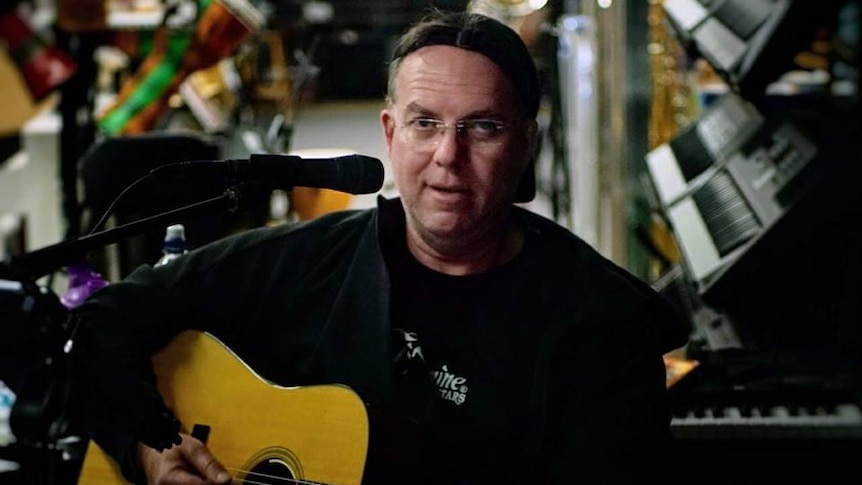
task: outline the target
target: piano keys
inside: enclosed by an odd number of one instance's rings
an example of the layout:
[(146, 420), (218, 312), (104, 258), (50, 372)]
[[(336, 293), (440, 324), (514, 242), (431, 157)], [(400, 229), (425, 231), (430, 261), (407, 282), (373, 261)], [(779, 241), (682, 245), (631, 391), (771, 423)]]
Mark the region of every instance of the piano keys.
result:
[(826, 402), (801, 405), (776, 403), (763, 405), (739, 404), (714, 405), (678, 410), (671, 423), (672, 431), (676, 438), (684, 440), (711, 439), (761, 440), (834, 439), (862, 439), (862, 408), (855, 402)]
[(703, 363), (669, 390), (673, 413), (670, 429), (676, 440), (675, 472), (697, 484), (782, 483), (839, 483), (845, 476), (856, 473), (862, 449), (862, 391), (852, 376), (842, 374), (796, 373), (790, 368), (781, 366), (765, 369), (760, 360), (726, 360), (724, 367), (712, 362)]

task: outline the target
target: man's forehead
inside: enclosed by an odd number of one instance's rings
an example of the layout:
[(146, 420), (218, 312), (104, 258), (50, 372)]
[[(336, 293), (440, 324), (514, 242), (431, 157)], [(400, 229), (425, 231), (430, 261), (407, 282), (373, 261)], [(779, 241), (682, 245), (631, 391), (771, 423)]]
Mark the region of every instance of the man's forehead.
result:
[[(457, 109), (456, 119), (463, 119), (492, 118), (499, 118), (508, 117), (508, 109), (504, 106), (489, 105), (476, 108), (463, 105), (463, 103), (455, 103), (453, 108), (447, 109)], [(406, 103), (403, 110), (406, 114), (433, 117), (445, 117), (443, 111), (448, 108), (444, 105), (434, 103), (432, 98), (430, 103), (425, 103), (421, 100), (414, 100)]]

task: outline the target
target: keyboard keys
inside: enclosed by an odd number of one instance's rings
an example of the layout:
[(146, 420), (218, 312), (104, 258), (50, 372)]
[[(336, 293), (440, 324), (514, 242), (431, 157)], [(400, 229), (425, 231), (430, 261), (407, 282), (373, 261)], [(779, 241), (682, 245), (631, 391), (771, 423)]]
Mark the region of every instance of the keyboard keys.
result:
[(841, 402), (836, 404), (822, 403), (810, 403), (802, 405), (766, 404), (717, 405), (676, 411), (671, 423), (672, 431), (679, 439), (862, 439), (862, 408), (854, 402)]

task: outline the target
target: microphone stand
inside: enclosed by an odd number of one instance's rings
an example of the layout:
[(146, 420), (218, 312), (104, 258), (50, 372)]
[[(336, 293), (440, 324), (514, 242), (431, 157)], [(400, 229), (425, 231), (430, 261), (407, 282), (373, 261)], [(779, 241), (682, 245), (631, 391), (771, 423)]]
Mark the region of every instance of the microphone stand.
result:
[[(13, 317), (3, 321), (4, 330), (11, 330), (14, 342), (10, 349), (25, 352), (20, 362), (12, 362), (12, 368), (7, 378), (7, 369), (0, 368), (0, 380), (7, 381), (10, 376), (17, 395), (10, 418), (11, 427), (18, 441), (38, 450), (56, 450), (64, 447), (60, 440), (68, 430), (70, 417), (66, 415), (70, 385), (68, 374), (70, 345), (75, 329), (69, 327), (69, 314), (56, 295), (48, 288), (42, 288), (36, 283), (37, 279), (85, 258), (88, 252), (174, 221), (178, 218), (208, 213), (217, 210), (237, 211), (253, 207), (263, 202), (271, 190), (264, 186), (241, 187), (234, 183), (221, 195), (75, 239), (65, 241), (27, 253), (11, 257), (0, 263), (0, 306), (0, 314)], [(53, 477), (48, 476), (45, 483), (53, 483)], [(38, 474), (46, 471), (42, 469), (33, 471)], [(69, 455), (68, 449), (59, 455)]]
[(89, 251), (120, 241), (128, 237), (141, 234), (151, 229), (174, 221), (178, 218), (208, 213), (217, 209), (225, 209), (231, 212), (250, 207), (241, 197), (241, 190), (236, 186), (231, 186), (221, 195), (162, 213), (137, 220), (106, 230), (62, 242), (11, 258), (8, 263), (11, 274), (23, 277), (38, 278), (84, 258)]

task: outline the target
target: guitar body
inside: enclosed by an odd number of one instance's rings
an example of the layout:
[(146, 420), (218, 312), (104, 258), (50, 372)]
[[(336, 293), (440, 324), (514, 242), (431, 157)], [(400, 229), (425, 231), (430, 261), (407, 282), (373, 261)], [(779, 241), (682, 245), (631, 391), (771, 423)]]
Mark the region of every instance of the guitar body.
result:
[[(185, 331), (177, 336), (168, 346), (152, 358), (162, 396), (184, 426), (184, 431), (198, 436), (198, 431), (205, 431), (207, 446), (234, 477), (234, 484), (309, 483), (359, 485), (362, 479), (368, 444), (368, 418), (364, 403), (354, 391), (343, 385), (324, 385), (288, 388), (274, 385), (261, 378), (222, 343), (209, 334), (195, 331)], [(79, 485), (126, 484), (118, 467), (95, 443), (90, 442), (78, 481)]]

